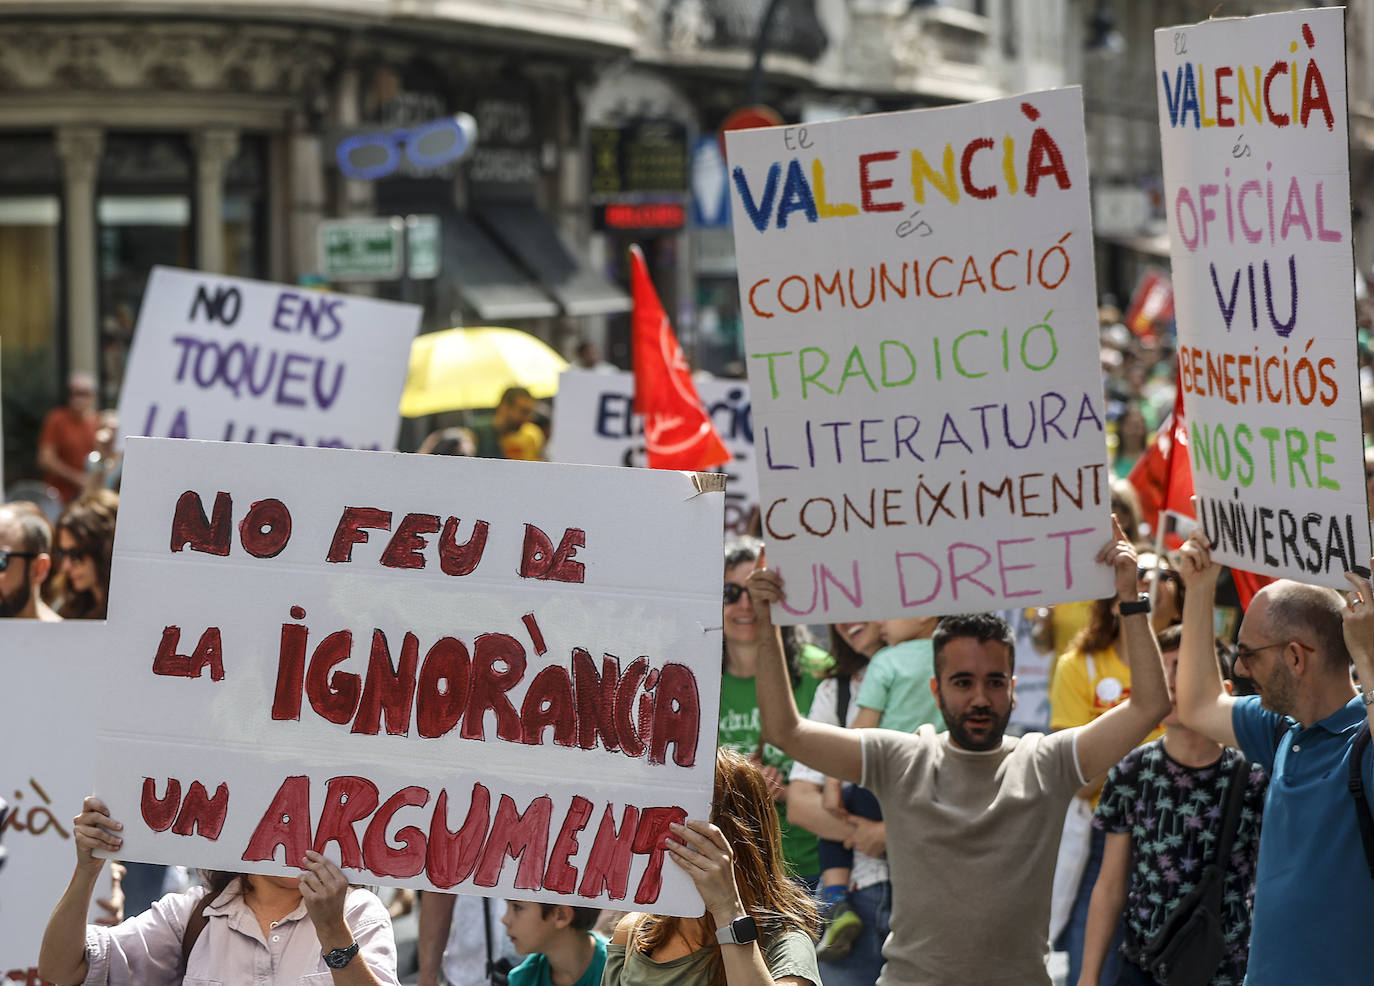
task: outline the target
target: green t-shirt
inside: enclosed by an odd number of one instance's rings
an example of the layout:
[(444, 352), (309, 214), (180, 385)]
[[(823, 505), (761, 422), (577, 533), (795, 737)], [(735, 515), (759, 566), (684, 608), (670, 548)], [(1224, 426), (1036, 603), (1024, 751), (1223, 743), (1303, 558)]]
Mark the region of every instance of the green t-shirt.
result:
[(880, 728), (912, 733), (922, 724), (931, 723), (938, 732), (945, 728), (938, 704), (930, 688), (930, 682), (934, 675), (933, 642), (929, 639), (918, 639), (902, 642), (879, 650), (868, 664), (857, 698), (857, 705), (881, 712)]
[[(747, 756), (752, 756), (759, 752), (762, 729), (754, 679), (737, 677), (723, 671), (722, 676), (718, 744)], [(814, 834), (787, 823), (785, 803), (775, 803), (780, 822), (784, 858), (795, 874), (807, 878), (813, 878), (819, 875), (818, 841)], [(819, 680), (804, 671), (792, 692), (802, 717), (808, 714)], [(763, 764), (778, 768), (784, 779), (789, 775), (793, 760), (776, 747), (765, 743), (762, 753)]]
[[(517, 966), (510, 970), (508, 978), (508, 986), (552, 986), (550, 967), (546, 956), (541, 953), (533, 953), (528, 956)], [(596, 945), (592, 959), (584, 973), (573, 986), (600, 986), (607, 959), (607, 941), (603, 936), (589, 931)]]
[[(707, 986), (711, 959), (716, 952), (716, 948), (704, 948), (672, 960), (657, 963), (639, 950), (628, 951), (625, 945), (611, 944), (608, 949), (603, 986)], [(817, 986), (822, 986), (813, 941), (803, 932), (792, 928), (760, 943), (771, 978), (775, 980), (795, 976)]]

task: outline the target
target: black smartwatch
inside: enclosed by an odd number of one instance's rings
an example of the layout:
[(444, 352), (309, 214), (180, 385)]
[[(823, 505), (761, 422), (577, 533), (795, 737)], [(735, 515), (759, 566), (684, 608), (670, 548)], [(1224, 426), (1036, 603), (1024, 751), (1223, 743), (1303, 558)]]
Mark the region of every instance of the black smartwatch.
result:
[(751, 943), (758, 940), (758, 933), (756, 924), (752, 916), (746, 915), (735, 919), (725, 926), (717, 929), (717, 940), (720, 945), (734, 944), (739, 945)]
[(1118, 602), (1118, 611), (1121, 616), (1125, 616), (1141, 614), (1147, 614), (1151, 612), (1151, 606), (1148, 594), (1141, 593), (1136, 601)]
[(355, 941), (345, 948), (331, 950), (323, 953), (323, 958), (327, 967), (331, 969), (341, 969), (347, 966), (359, 951), (359, 943)]

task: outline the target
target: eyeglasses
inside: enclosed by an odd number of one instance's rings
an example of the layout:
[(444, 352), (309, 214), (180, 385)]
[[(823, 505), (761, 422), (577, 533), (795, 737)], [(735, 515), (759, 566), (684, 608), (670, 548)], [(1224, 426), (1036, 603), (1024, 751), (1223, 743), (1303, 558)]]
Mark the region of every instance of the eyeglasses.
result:
[(74, 563), (80, 562), (82, 560), (91, 557), (90, 553), (77, 548), (69, 549), (56, 548), (52, 553), (55, 565), (60, 568), (63, 563), (68, 560)]
[(1161, 569), (1141, 567), (1137, 569), (1137, 581), (1143, 581), (1153, 576), (1156, 576), (1163, 581), (1174, 583), (1180, 583), (1180, 578), (1179, 573), (1172, 569)]
[(1304, 650), (1315, 652), (1316, 648), (1295, 640), (1284, 640), (1252, 648), (1242, 644), (1237, 644), (1234, 650), (1234, 660), (1248, 662), (1251, 657), (1263, 651), (1276, 648), (1284, 647), (1292, 642)]
[(16, 551), (0, 549), (0, 572), (6, 571), (9, 566), (9, 562), (11, 558), (18, 558), (33, 559), (37, 557), (37, 552)]
[(748, 595), (748, 589), (743, 585), (736, 583), (725, 583), (723, 590), (723, 600), (725, 605), (729, 605), (735, 603), (744, 595)]

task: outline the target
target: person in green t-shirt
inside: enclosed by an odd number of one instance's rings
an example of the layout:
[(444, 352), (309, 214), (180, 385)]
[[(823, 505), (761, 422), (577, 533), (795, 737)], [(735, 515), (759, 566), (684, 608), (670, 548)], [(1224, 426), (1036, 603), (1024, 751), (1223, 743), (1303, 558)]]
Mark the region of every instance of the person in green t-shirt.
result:
[[(744, 584), (763, 554), (762, 542), (751, 537), (731, 541), (726, 547), (723, 619), (723, 664), (718, 735), (718, 745), (749, 757), (760, 766), (773, 794), (781, 829), (784, 858), (792, 874), (814, 887), (820, 873), (817, 836), (799, 827), (788, 824), (786, 814), (786, 779), (793, 761), (777, 748), (763, 742), (754, 681), (760, 642), (753, 608)], [(809, 709), (820, 679), (830, 664), (829, 655), (808, 641), (804, 627), (782, 627), (781, 634), (791, 676), (793, 693), (799, 709)]]
[(511, 900), (507, 900), (506, 912), (501, 919), (514, 950), (527, 958), (508, 973), (508, 986), (599, 986), (606, 962), (608, 940), (591, 930), (600, 915), (600, 908)]

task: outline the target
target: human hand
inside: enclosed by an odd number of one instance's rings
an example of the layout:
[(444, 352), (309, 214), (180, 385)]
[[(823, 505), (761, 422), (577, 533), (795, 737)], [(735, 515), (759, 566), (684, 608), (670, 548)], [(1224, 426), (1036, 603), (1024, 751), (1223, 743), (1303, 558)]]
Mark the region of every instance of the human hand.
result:
[(843, 802), (842, 784), (838, 779), (827, 777), (822, 786), (822, 807), (832, 814), (843, 816), (846, 812)]
[(844, 841), (845, 846), (856, 850), (872, 858), (882, 858), (886, 851), (885, 825), (883, 821), (863, 818), (852, 814), (845, 816), (853, 827), (850, 837)]
[(754, 609), (755, 617), (761, 629), (772, 627), (771, 612), (772, 604), (785, 600), (785, 593), (781, 576), (775, 571), (760, 567), (755, 569), (748, 577), (746, 584)]
[(1358, 671), (1362, 690), (1374, 692), (1374, 585), (1368, 575), (1346, 572), (1345, 577), (1352, 587), (1346, 598), (1347, 605), (1342, 612), (1343, 633), (1347, 647)]
[(1210, 554), (1210, 546), (1200, 525), (1182, 546), (1179, 553), (1178, 571), (1185, 589), (1191, 592), (1196, 588), (1206, 589), (1215, 585), (1220, 573), (1220, 566), (1212, 562)]
[(690, 876), (703, 900), (707, 911), (717, 919), (718, 927), (745, 913), (740, 901), (734, 873), (732, 851), (721, 830), (709, 822), (689, 819), (685, 825), (675, 823), (670, 826), (671, 835), (666, 841), (666, 847), (672, 854), (674, 862)]
[(124, 918), (125, 895), (122, 889), (122, 880), (127, 871), (125, 865), (114, 861), (111, 865), (111, 892), (109, 898), (98, 898), (94, 903), (103, 912), (93, 921), (96, 925), (112, 927), (121, 923)]
[(787, 794), (787, 787), (786, 782), (780, 770), (776, 767), (758, 762), (759, 768), (768, 786), (771, 797), (776, 802), (785, 802)]
[(98, 873), (104, 864), (104, 859), (93, 856), (96, 850), (117, 852), (122, 845), (122, 837), (116, 834), (124, 829), (122, 823), (112, 819), (105, 804), (93, 795), (84, 799), (81, 813), (73, 818), (73, 830), (77, 853), (77, 869), (92, 875)]
[(1121, 601), (1135, 601), (1138, 597), (1138, 560), (1134, 546), (1124, 533), (1115, 515), (1112, 516), (1113, 538), (1097, 553), (1096, 560), (1113, 568), (1116, 596)]
[(344, 919), (344, 903), (349, 888), (347, 878), (340, 868), (320, 853), (309, 849), (301, 863), (303, 870), (298, 880), (301, 895), (323, 951), (346, 948), (353, 942), (353, 937)]

